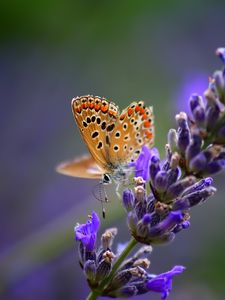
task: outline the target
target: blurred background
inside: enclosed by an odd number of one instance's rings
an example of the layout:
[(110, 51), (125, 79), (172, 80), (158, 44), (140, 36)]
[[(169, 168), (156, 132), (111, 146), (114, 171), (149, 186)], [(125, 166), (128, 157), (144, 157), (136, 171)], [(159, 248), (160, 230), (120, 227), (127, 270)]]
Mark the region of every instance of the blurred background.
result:
[[(0, 2), (0, 98), (1, 102), (0, 119), (1, 152), (0, 165), (0, 298), (10, 300), (40, 299), (45, 300), (84, 299), (89, 290), (78, 264), (77, 246), (74, 240), (73, 228), (76, 222), (83, 222), (93, 209), (101, 213), (101, 207), (91, 194), (97, 181), (70, 178), (56, 173), (55, 166), (61, 161), (83, 154), (86, 150), (72, 117), (70, 102), (73, 96), (88, 94), (103, 96), (114, 101), (122, 108), (136, 98), (154, 106), (156, 125), (156, 145), (162, 153), (168, 129), (174, 126), (174, 114), (187, 109), (187, 102), (191, 92), (202, 93), (207, 86), (209, 75), (217, 68), (221, 67), (220, 61), (214, 56), (215, 48), (225, 45), (225, 1), (171, 1), (127, 0), (121, 1), (83, 0), (7, 1)], [(224, 182), (225, 176), (221, 175), (214, 179), (219, 192), (204, 205), (192, 210), (192, 227), (178, 236), (170, 246), (155, 248), (152, 256), (151, 273), (159, 273), (167, 270), (177, 263), (187, 266), (186, 272), (175, 280), (171, 299), (225, 299), (225, 238), (223, 232), (225, 215)], [(107, 226), (118, 225), (120, 233), (115, 242), (127, 242), (128, 236), (124, 213), (113, 189), (109, 193), (111, 201), (107, 208), (107, 219), (102, 221), (101, 233)], [(160, 299), (159, 295), (148, 294), (134, 299)]]

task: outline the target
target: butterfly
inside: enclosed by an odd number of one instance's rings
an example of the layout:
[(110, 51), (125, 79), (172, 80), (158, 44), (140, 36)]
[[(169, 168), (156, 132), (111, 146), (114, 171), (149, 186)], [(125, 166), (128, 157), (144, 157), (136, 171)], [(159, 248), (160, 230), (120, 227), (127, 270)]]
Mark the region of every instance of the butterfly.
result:
[(123, 180), (130, 169), (128, 164), (136, 159), (139, 154), (143, 145), (153, 146), (154, 140), (154, 119), (152, 107), (145, 107), (144, 101), (133, 102), (120, 113), (118, 106), (104, 98), (97, 96), (87, 95), (74, 98), (71, 103), (73, 115), (82, 136), (89, 150), (90, 154), (61, 164), (57, 167), (57, 172), (67, 175), (84, 178), (101, 179), (103, 184), (107, 184), (113, 180), (117, 182)]

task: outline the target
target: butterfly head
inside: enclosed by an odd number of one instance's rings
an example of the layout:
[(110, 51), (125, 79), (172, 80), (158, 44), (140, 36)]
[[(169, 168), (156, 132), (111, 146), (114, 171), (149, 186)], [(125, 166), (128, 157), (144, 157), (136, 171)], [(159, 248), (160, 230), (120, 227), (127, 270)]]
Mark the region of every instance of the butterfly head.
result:
[(103, 173), (102, 179), (102, 183), (106, 185), (111, 183), (112, 181), (111, 175), (106, 173), (104, 175)]

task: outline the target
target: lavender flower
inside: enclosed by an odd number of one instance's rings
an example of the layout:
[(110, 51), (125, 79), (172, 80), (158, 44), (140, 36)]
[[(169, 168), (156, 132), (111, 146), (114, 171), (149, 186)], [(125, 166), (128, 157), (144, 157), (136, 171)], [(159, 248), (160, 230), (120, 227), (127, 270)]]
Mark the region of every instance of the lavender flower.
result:
[[(189, 117), (184, 111), (176, 115), (177, 129), (170, 129), (168, 135), (168, 143), (166, 147), (166, 158), (161, 160), (157, 149), (150, 150), (147, 146), (143, 147), (140, 155), (136, 161), (129, 165), (135, 169), (134, 185), (123, 191), (122, 202), (127, 214), (127, 222), (132, 238), (121, 253), (114, 253), (112, 248), (114, 239), (117, 233), (117, 228), (109, 228), (102, 234), (100, 247), (96, 247), (96, 239), (100, 224), (99, 216), (93, 212), (87, 223), (75, 226), (75, 234), (76, 240), (80, 241), (79, 248), (80, 265), (85, 275), (92, 292), (87, 299), (95, 299), (99, 296), (126, 298), (147, 293), (151, 291), (160, 293), (162, 300), (167, 298), (172, 288), (172, 280), (174, 276), (182, 273), (186, 269), (182, 266), (176, 266), (166, 273), (155, 275), (148, 273), (150, 262), (148, 256), (152, 251), (152, 245), (162, 244), (173, 240), (177, 233), (190, 227), (190, 211), (193, 206), (201, 204), (216, 193), (216, 189), (212, 185), (213, 181), (211, 177), (206, 176), (215, 174), (225, 169), (225, 69), (215, 72), (210, 80), (209, 85), (203, 96), (192, 94), (189, 100), (191, 114)], [(225, 48), (220, 48), (215, 52), (225, 64)], [(130, 257), (126, 257), (138, 242), (144, 245)]]
[[(179, 156), (173, 154), (167, 146), (167, 159), (162, 162), (157, 154), (149, 154), (148, 157), (151, 157), (150, 162), (145, 162), (150, 169), (150, 186), (151, 192), (148, 194), (146, 186), (147, 184), (141, 177), (135, 178), (135, 184), (134, 191), (127, 189), (123, 192), (123, 204), (128, 214), (127, 219), (129, 228), (132, 235), (138, 242), (149, 245), (166, 243), (173, 240), (176, 233), (189, 227), (189, 209), (194, 206), (202, 203), (217, 191), (212, 185), (212, 179), (210, 178), (199, 180), (194, 176), (188, 176), (182, 177), (179, 165)], [(148, 149), (149, 153), (152, 150)]]
[[(182, 112), (175, 117), (178, 125), (178, 130), (173, 129), (169, 131), (168, 142), (173, 153), (177, 153), (180, 157), (179, 162), (180, 167), (188, 174), (192, 174), (199, 178), (206, 175), (215, 174), (225, 169), (225, 68), (222, 70), (214, 73), (210, 80), (208, 89), (205, 92), (203, 97), (193, 93), (190, 98), (190, 107), (192, 115), (188, 117), (186, 113)], [(218, 48), (216, 53), (224, 63), (225, 61), (225, 48)]]
[(216, 55), (220, 57), (223, 62), (225, 63), (225, 48), (221, 48), (223, 47), (219, 48), (216, 50)]
[(149, 178), (149, 167), (151, 156), (154, 154), (158, 154), (158, 150), (155, 148), (153, 148), (150, 152), (149, 149), (147, 146), (143, 146), (140, 154), (136, 161), (132, 163), (130, 163), (130, 166), (135, 168), (135, 177), (142, 177), (146, 182)]
[(85, 246), (88, 251), (92, 251), (94, 249), (96, 241), (97, 233), (98, 230), (100, 226), (100, 220), (98, 216), (95, 212), (93, 212), (91, 217), (89, 217), (89, 220), (84, 224), (78, 224), (75, 228), (75, 239), (81, 241), (84, 247)]
[[(78, 225), (76, 228), (76, 239), (81, 241), (79, 248), (80, 260), (80, 264), (86, 277), (88, 284), (93, 291), (98, 291), (99, 295), (111, 297), (121, 297), (125, 298), (146, 293), (150, 291), (158, 292), (165, 296), (168, 295), (172, 287), (172, 277), (177, 274), (183, 271), (185, 267), (174, 267), (171, 271), (158, 275), (149, 274), (147, 271), (150, 265), (150, 261), (147, 257), (152, 251), (152, 246), (142, 246), (139, 250), (135, 252), (133, 256), (125, 260), (110, 278), (116, 259), (121, 253), (114, 253), (112, 250), (113, 242), (117, 232), (116, 228), (107, 229), (101, 236), (101, 243), (100, 247), (94, 247), (88, 248), (87, 246), (91, 242), (86, 243), (87, 238), (83, 239), (84, 231), (88, 230), (88, 236), (94, 233), (96, 233), (99, 228), (99, 219), (96, 213), (92, 212), (92, 220), (88, 220), (86, 224)], [(108, 279), (106, 284), (104, 281)]]
[(151, 291), (157, 292), (161, 293), (161, 298), (162, 300), (167, 298), (172, 288), (172, 279), (174, 276), (179, 274), (183, 272), (186, 269), (182, 266), (175, 266), (173, 269), (165, 273), (160, 274), (148, 280), (146, 284), (148, 289)]

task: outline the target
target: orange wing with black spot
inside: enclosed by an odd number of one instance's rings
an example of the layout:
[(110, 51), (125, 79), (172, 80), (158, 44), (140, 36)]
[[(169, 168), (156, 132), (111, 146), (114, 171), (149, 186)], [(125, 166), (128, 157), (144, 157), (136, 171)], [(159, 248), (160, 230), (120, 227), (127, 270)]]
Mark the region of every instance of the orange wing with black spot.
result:
[(114, 165), (123, 164), (128, 162), (133, 159), (139, 154), (141, 149), (143, 145), (148, 145), (152, 148), (154, 141), (154, 120), (153, 111), (152, 107), (145, 107), (143, 101), (131, 103), (126, 109), (124, 109), (119, 117), (113, 130), (110, 134), (110, 143), (109, 150), (110, 162)]
[(73, 113), (78, 126), (82, 136), (87, 145), (91, 155), (97, 164), (106, 172), (110, 171), (111, 165), (111, 159), (109, 155), (109, 150), (110, 140), (109, 135), (115, 126), (118, 118), (118, 107), (114, 103), (107, 100), (104, 98), (88, 95), (79, 97), (73, 99), (71, 104)]

